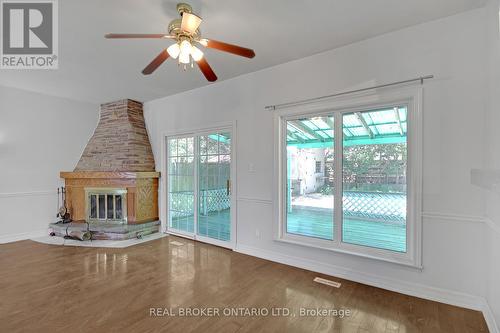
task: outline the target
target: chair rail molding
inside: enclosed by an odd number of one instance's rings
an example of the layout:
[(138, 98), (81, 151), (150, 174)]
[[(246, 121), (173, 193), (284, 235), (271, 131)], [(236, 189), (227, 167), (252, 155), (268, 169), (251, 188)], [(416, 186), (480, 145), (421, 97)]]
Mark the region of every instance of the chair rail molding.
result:
[(38, 196), (44, 196), (55, 195), (58, 193), (54, 190), (43, 190), (39, 191), (35, 191), (15, 192), (7, 192), (1, 193), (0, 191), (0, 199), (3, 198), (21, 197)]
[(262, 204), (271, 205), (273, 204), (273, 201), (271, 199), (267, 199), (248, 197), (243, 197), (241, 196), (237, 198), (238, 203), (239, 202), (243, 202), (258, 203)]
[(489, 218), (485, 218), (484, 221), (488, 227), (497, 233), (500, 234), (500, 224), (496, 222)]
[(423, 211), (422, 214), (423, 219), (450, 220), (466, 222), (478, 223), (486, 223), (486, 218), (483, 216), (476, 215), (458, 214), (443, 212), (437, 212)]

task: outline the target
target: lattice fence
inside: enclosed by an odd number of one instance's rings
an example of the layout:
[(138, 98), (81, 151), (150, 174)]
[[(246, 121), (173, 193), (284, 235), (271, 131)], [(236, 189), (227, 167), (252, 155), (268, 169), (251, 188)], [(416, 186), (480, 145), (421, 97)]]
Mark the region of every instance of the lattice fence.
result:
[(344, 215), (355, 218), (363, 218), (375, 220), (381, 220), (389, 222), (393, 222), (404, 223), (406, 220), (406, 195), (397, 193), (385, 193), (363, 192), (344, 192), (343, 203)]
[[(231, 208), (230, 207), (230, 198), (226, 192), (226, 188), (220, 188), (222, 189), (201, 190), (200, 203), (200, 214), (206, 215), (212, 212), (216, 212)], [(173, 218), (189, 216), (193, 215), (193, 211), (194, 199), (193, 192), (189, 191), (181, 192), (170, 193), (170, 206), (169, 208), (171, 217)]]
[(194, 196), (192, 191), (185, 191), (181, 192), (177, 192), (169, 193), (169, 209), (171, 218), (176, 218), (189, 216), (193, 216)]
[(201, 203), (200, 210), (200, 214), (205, 215), (211, 212), (221, 211), (230, 208), (230, 198), (227, 194), (227, 188), (222, 188), (224, 189), (220, 189), (206, 190), (202, 191), (200, 199)]
[[(343, 205), (344, 215), (348, 217), (376, 220), (399, 223), (405, 223), (406, 219), (406, 195), (397, 193), (356, 192), (351, 191), (344, 192), (343, 201)], [(206, 215), (212, 212), (217, 212), (230, 208), (230, 197), (226, 195), (226, 188), (203, 190), (200, 197), (200, 214)], [(193, 192), (182, 192), (170, 193), (170, 211), (173, 218), (193, 215), (193, 209), (194, 201)]]

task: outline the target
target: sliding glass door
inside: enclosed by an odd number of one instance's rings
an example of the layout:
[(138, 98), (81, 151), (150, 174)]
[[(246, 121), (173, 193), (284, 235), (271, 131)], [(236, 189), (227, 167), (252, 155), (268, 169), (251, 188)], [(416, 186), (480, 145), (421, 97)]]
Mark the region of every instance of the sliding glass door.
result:
[(195, 169), (194, 143), (195, 139), (193, 136), (185, 137), (169, 138), (168, 141), (168, 205), (169, 209), (168, 226), (169, 230), (174, 230), (180, 233), (190, 234), (194, 232), (195, 211), (194, 207), (195, 177), (194, 173)]
[(232, 202), (232, 186), (231, 178), (232, 171), (231, 164), (232, 146), (231, 133), (229, 129), (195, 133), (189, 136), (167, 137), (168, 155), (167, 171), (168, 205), (168, 232), (215, 244), (221, 246), (232, 247), (234, 237), (232, 235), (234, 228), (231, 208)]
[(231, 179), (230, 175), (231, 167), (231, 137), (229, 133), (212, 133), (199, 137), (198, 192), (198, 218), (197, 231), (198, 235), (224, 241), (229, 241), (231, 232)]

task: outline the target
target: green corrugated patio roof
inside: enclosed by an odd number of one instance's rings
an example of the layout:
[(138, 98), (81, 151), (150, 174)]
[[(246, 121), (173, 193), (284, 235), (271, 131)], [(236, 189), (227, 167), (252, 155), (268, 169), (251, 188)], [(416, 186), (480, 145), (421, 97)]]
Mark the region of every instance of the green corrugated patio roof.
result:
[[(374, 110), (362, 112), (349, 113), (343, 115), (343, 134), (344, 146), (375, 144), (406, 143), (407, 127), (407, 107), (394, 107), (396, 108)], [(287, 121), (287, 145), (302, 148), (310, 148), (333, 147), (334, 135), (334, 120), (333, 116), (323, 116), (319, 117), (309, 118)]]

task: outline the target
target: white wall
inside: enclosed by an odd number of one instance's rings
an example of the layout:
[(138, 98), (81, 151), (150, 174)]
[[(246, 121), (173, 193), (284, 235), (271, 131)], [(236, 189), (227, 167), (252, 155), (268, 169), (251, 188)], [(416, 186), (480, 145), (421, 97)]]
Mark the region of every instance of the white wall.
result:
[(48, 96), (26, 91), (0, 86), (0, 242), (29, 237), (30, 235), (46, 231), (49, 223), (54, 221), (57, 210), (57, 200), (56, 189), (63, 184), (59, 178), (59, 171), (72, 171), (96, 125), (99, 109), (97, 105)]
[[(491, 169), (500, 171), (500, 139), (499, 135), (500, 115), (500, 27), (499, 20), (500, 0), (490, 0), (487, 6), (488, 20), (487, 31), (489, 50), (489, 66), (488, 70), (489, 78), (489, 92), (487, 120), (487, 134), (485, 140), (485, 145), (487, 149), (485, 160), (485, 165), (486, 169)], [(488, 273), (488, 281), (487, 286), (488, 290), (487, 297), (492, 313), (496, 320), (497, 324), (500, 324), (500, 212), (499, 204), (500, 200), (500, 191), (497, 187), (497, 191), (486, 191), (487, 195), (487, 203), (486, 212), (487, 218), (490, 224), (487, 241), (489, 254)]]
[[(187, 92), (146, 103), (146, 119), (159, 171), (161, 160), (160, 144), (162, 132), (208, 126), (213, 123), (237, 120), (237, 244), (238, 250), (409, 293), (475, 308), (481, 308), (481, 301), (487, 292), (484, 279), (487, 269), (484, 214), (484, 192), (470, 184), (470, 169), (483, 167), (487, 86), (486, 63), (485, 9), (479, 9), (381, 36), (358, 43)], [(424, 89), (424, 108), (423, 261), (424, 267), (422, 271), (393, 264), (273, 241), (273, 227), (277, 222), (273, 220), (274, 193), (277, 189), (273, 188), (273, 144), (274, 136), (272, 112), (263, 110), (265, 105), (310, 98), (347, 90), (411, 78), (432, 73), (437, 78), (427, 82)], [(251, 163), (255, 171), (248, 171)], [(256, 229), (260, 230), (260, 237), (256, 236)]]

